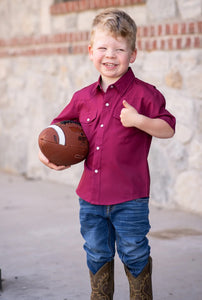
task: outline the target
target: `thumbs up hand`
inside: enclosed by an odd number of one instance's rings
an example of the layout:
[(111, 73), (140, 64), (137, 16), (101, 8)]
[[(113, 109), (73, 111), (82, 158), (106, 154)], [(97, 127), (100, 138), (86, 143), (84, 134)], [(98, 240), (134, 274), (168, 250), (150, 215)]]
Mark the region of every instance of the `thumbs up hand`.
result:
[(123, 104), (124, 108), (121, 111), (120, 118), (121, 122), (124, 127), (134, 127), (136, 123), (136, 120), (139, 115), (136, 109), (132, 106), (125, 100), (124, 99)]
[(132, 106), (125, 100), (123, 102), (123, 106), (124, 106), (121, 111), (120, 118), (121, 124), (125, 127), (135, 127), (143, 131), (152, 136), (154, 136), (160, 138), (169, 138), (173, 136), (174, 135), (174, 131), (168, 123), (162, 119), (158, 118), (151, 118), (141, 114)]

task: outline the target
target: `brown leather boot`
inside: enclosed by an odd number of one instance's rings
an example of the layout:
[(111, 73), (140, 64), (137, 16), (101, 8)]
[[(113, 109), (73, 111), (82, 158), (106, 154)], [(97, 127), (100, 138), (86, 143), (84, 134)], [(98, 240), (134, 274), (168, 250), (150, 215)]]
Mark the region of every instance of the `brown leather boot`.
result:
[(150, 256), (147, 264), (143, 270), (138, 276), (139, 277), (134, 277), (127, 268), (125, 265), (125, 271), (128, 278), (130, 290), (130, 300), (151, 300), (153, 299), (152, 292), (152, 283), (151, 279), (152, 267), (152, 259)]
[(90, 271), (90, 276), (92, 292), (91, 295), (91, 300), (113, 300), (114, 286), (114, 260), (108, 262), (99, 269), (95, 275)]

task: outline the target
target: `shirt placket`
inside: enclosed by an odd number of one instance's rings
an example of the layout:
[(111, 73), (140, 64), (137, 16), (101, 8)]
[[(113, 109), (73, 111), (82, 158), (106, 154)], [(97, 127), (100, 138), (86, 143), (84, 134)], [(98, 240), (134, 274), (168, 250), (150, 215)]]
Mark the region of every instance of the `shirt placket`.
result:
[(97, 188), (99, 187), (99, 192), (93, 197), (96, 197), (98, 202), (99, 202), (100, 195), (101, 191), (101, 183), (103, 175), (102, 162), (102, 156), (104, 144), (103, 143), (107, 122), (109, 122), (110, 99), (109, 93), (107, 93), (103, 95), (103, 99), (100, 110), (99, 111), (99, 123), (97, 127), (97, 133), (95, 143), (94, 165), (94, 171), (93, 169), (94, 175), (94, 183)]

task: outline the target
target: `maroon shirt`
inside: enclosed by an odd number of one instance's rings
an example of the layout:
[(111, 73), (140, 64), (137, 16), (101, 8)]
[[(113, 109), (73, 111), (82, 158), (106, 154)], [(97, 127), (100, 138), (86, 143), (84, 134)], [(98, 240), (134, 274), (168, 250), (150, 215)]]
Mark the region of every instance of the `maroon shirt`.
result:
[(99, 81), (75, 93), (71, 101), (60, 114), (52, 123), (54, 123), (64, 120), (76, 119), (80, 122), (88, 139), (90, 148), (89, 153), (84, 165), (84, 171), (76, 191), (81, 198), (93, 204), (106, 205), (116, 204), (135, 199), (149, 196), (150, 184), (150, 180), (148, 164), (147, 160), (152, 138), (152, 136), (134, 127), (127, 128), (123, 126), (120, 120), (120, 114), (123, 107), (122, 101), (125, 100), (134, 107), (139, 113), (152, 118), (159, 118), (164, 120), (175, 130), (175, 118), (165, 108), (165, 100), (163, 96), (155, 87), (136, 78), (130, 67), (128, 72), (114, 84), (109, 86), (105, 94), (103, 91)]

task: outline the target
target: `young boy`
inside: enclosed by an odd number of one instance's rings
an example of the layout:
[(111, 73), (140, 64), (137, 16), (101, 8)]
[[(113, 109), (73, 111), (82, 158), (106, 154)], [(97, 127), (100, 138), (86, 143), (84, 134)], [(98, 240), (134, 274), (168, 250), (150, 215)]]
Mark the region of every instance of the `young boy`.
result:
[[(169, 138), (174, 135), (175, 125), (175, 119), (165, 108), (165, 100), (161, 93), (154, 87), (136, 78), (128, 64), (135, 62), (137, 53), (136, 46), (136, 24), (126, 12), (115, 9), (106, 9), (94, 18), (89, 49), (89, 56), (100, 75), (98, 81), (87, 87), (75, 93), (71, 101), (52, 123), (67, 120), (79, 120), (87, 136), (90, 147), (89, 154), (85, 162), (83, 174), (77, 189), (80, 203), (80, 213), (81, 233), (85, 241), (84, 248), (87, 255), (87, 264), (89, 269), (92, 289), (91, 300), (100, 299), (113, 299), (114, 285), (114, 266), (115, 244), (120, 258), (123, 262), (130, 286), (130, 299), (152, 299), (150, 247), (146, 236), (150, 228), (148, 215), (149, 211), (148, 205), (149, 199), (150, 179), (147, 159), (150, 147), (152, 136), (160, 138)], [(66, 166), (56, 166), (51, 163), (39, 152), (39, 158), (47, 166), (56, 170), (63, 170)]]

